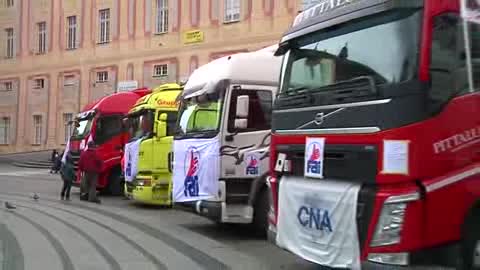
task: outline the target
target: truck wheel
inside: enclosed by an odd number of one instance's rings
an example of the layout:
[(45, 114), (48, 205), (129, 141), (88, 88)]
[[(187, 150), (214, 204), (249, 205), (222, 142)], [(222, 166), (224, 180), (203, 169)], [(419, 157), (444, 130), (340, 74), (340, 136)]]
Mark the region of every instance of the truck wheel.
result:
[(467, 225), (466, 233), (465, 234), (462, 245), (463, 263), (463, 270), (480, 270), (480, 218), (478, 218), (478, 214), (480, 211), (476, 211), (477, 216), (474, 214), (472, 218)]
[(269, 189), (263, 188), (258, 195), (256, 202), (255, 200), (254, 209), (253, 224), (252, 224), (257, 235), (263, 238), (267, 237), (268, 223), (269, 198), (267, 191)]
[(113, 169), (109, 177), (108, 190), (109, 194), (115, 196), (120, 196), (124, 195), (124, 184), (120, 176), (120, 171), (116, 169)]

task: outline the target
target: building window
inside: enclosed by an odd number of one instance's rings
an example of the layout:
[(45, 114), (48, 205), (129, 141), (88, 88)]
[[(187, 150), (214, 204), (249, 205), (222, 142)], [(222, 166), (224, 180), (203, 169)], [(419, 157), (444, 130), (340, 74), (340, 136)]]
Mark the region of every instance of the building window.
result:
[(301, 10), (299, 11), (303, 11), (320, 3), (322, 1), (320, 0), (302, 0), (301, 6)]
[(14, 36), (14, 29), (12, 28), (7, 28), (6, 30), (5, 28), (6, 38), (6, 53), (5, 57), (8, 58), (13, 58), (14, 56), (14, 43), (15, 45)]
[(7, 8), (15, 6), (14, 5), (14, 0), (6, 0), (6, 4), (5, 2)]
[(42, 54), (46, 53), (46, 48), (47, 48), (46, 44), (47, 40), (47, 35), (46, 22), (39, 22), (41, 23), (37, 23), (38, 35), (38, 54)]
[(154, 65), (153, 72), (153, 77), (163, 77), (168, 76), (168, 65), (166, 64), (163, 64), (159, 65)]
[(13, 82), (9, 81), (3, 83), (3, 87), (2, 90), (5, 91), (12, 91), (13, 89)]
[(73, 130), (72, 122), (73, 118), (73, 114), (71, 113), (65, 113), (63, 114), (64, 126), (64, 142), (67, 143), (69, 139), (72, 134)]
[(33, 116), (34, 128), (34, 139), (33, 144), (38, 145), (40, 145), (42, 140), (42, 116), (40, 115), (35, 115)]
[(157, 0), (156, 3), (156, 17), (155, 32), (158, 34), (164, 33), (168, 32), (168, 0)]
[(235, 22), (240, 20), (240, 0), (225, 0), (224, 21), (224, 22), (228, 23), (231, 22)]
[(10, 118), (6, 117), (4, 117), (0, 119), (0, 144), (6, 145), (9, 144), (10, 134)]
[(108, 72), (106, 71), (100, 71), (102, 72), (97, 72), (96, 74), (97, 79), (97, 83), (103, 83), (108, 81)]
[(104, 9), (99, 11), (99, 28), (100, 26), (99, 33), (99, 43), (106, 43), (110, 42), (110, 9)]
[(70, 16), (68, 17), (67, 18), (68, 29), (67, 36), (67, 49), (74, 49), (76, 48), (77, 40), (77, 35), (76, 37), (77, 29), (77, 17), (75, 16)]
[(75, 85), (75, 76), (73, 75), (67, 75), (65, 76), (64, 77), (64, 86), (71, 86)]
[(42, 78), (38, 78), (40, 79), (35, 79), (34, 82), (33, 88), (36, 89), (43, 89), (45, 85), (45, 80)]

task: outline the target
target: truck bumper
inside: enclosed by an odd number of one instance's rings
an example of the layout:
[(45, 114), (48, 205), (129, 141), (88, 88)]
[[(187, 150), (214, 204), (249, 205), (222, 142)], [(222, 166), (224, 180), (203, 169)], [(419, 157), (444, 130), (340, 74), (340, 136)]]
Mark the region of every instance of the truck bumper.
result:
[[(131, 183), (125, 183), (125, 195), (129, 198), (133, 200), (142, 204), (154, 205), (171, 206), (172, 204), (172, 200), (171, 181), (161, 181), (163, 182), (153, 181), (153, 177), (140, 177), (136, 179)], [(146, 180), (153, 184), (146, 186), (139, 184), (142, 180)]]
[(194, 212), (200, 215), (216, 222), (225, 223), (229, 223), (248, 224), (252, 222), (253, 218), (253, 207), (246, 205), (228, 205), (224, 202), (218, 201), (207, 201), (199, 201), (193, 202), (189, 204), (193, 209)]
[[(409, 253), (407, 257), (415, 257), (414, 261), (407, 265), (395, 265), (391, 264), (381, 263), (365, 260), (361, 262), (361, 269), (364, 270), (455, 270), (456, 268), (452, 266), (442, 266), (433, 264), (425, 263), (425, 262), (420, 264), (416, 259), (430, 259), (427, 257), (437, 256), (437, 255), (425, 252), (425, 250), (421, 250), (414, 253)], [(459, 246), (454, 244), (446, 247), (445, 251), (451, 259), (446, 259), (451, 262), (455, 257), (460, 257), (459, 250)], [(275, 225), (269, 224), (267, 235), (268, 240), (271, 244), (276, 245), (276, 235), (277, 231)], [(326, 266), (321, 265), (319, 269), (330, 270), (346, 270), (348, 269), (337, 268), (333, 268)]]
[(413, 265), (407, 266), (396, 266), (383, 264), (375, 263), (367, 261), (362, 263), (362, 270), (453, 270), (456, 268), (452, 268), (440, 266), (411, 266)]

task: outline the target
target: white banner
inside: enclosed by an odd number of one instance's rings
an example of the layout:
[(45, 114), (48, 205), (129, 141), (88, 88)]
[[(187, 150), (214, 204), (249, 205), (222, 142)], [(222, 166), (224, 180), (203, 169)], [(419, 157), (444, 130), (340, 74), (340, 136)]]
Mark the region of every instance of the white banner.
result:
[(125, 146), (124, 157), (124, 170), (125, 180), (126, 182), (130, 182), (134, 180), (137, 174), (138, 164), (138, 158), (139, 154), (140, 146), (142, 139), (138, 139), (136, 140), (126, 144)]
[(66, 164), (66, 160), (68, 153), (70, 149), (70, 137), (69, 137), (67, 142), (66, 147), (63, 154), (61, 161), (64, 164)]
[(461, 13), (463, 18), (468, 21), (476, 23), (480, 23), (480, 0), (460, 0), (461, 2)]
[(183, 202), (210, 199), (216, 197), (218, 193), (218, 184), (220, 173), (220, 157), (219, 153), (220, 143), (217, 137), (212, 139), (197, 139), (175, 140), (174, 145), (173, 195), (174, 202)]
[(321, 265), (337, 268), (348, 268), (354, 270), (361, 269), (360, 262), (360, 252), (356, 221), (357, 198), (360, 188), (358, 184), (324, 180), (309, 180), (299, 177), (282, 177), (279, 189), (279, 210), (276, 241), (277, 245), (290, 251), (305, 259)]

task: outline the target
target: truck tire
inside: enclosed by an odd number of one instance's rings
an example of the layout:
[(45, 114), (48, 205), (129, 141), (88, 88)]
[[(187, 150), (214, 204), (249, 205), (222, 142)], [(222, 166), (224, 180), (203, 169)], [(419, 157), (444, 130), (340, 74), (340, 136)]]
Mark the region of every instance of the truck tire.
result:
[(124, 195), (124, 184), (122, 180), (120, 170), (115, 168), (113, 168), (109, 176), (108, 191), (109, 194), (113, 196), (120, 196)]
[(256, 234), (260, 237), (265, 238), (267, 237), (268, 225), (269, 198), (268, 193), (267, 194), (268, 189), (266, 187), (261, 189), (255, 201), (254, 208), (253, 222), (252, 224)]
[(480, 270), (480, 219), (479, 215), (480, 213), (480, 209), (474, 212), (467, 224), (465, 233), (464, 238), (462, 242), (462, 253), (463, 257), (462, 262), (463, 266), (462, 270)]

